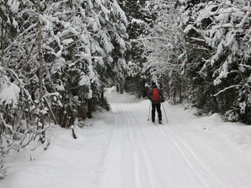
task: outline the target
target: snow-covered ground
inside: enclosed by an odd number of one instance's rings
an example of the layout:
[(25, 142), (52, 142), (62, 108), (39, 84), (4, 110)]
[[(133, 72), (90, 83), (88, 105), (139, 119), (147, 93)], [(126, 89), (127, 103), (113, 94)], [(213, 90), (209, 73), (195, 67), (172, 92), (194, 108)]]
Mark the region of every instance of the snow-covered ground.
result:
[(199, 118), (194, 116), (191, 110), (185, 110), (181, 105), (175, 106), (164, 103), (165, 110), (168, 120), (167, 124), (163, 109), (163, 125), (154, 125), (148, 121), (149, 105), (149, 100), (138, 100), (128, 94), (120, 95), (110, 88), (106, 94), (111, 104), (112, 110), (108, 112), (95, 114), (94, 119), (86, 121), (89, 126), (76, 129), (78, 139), (73, 139), (71, 131), (53, 125), (47, 134), (51, 136), (51, 144), (45, 152), (41, 146), (34, 150), (32, 145), (18, 152), (12, 151), (6, 160), (7, 171), (8, 175), (0, 184), (0, 188), (128, 188), (251, 188), (251, 126), (232, 123), (224, 123), (218, 115)]

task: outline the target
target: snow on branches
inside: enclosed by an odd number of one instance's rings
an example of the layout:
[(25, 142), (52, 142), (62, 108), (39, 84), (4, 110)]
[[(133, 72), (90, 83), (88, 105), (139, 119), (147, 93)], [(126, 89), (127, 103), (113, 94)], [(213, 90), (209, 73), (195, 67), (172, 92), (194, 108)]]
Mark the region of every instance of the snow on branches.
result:
[[(218, 100), (226, 100), (219, 98), (228, 96), (228, 103), (235, 112), (235, 113), (246, 114), (251, 105), (248, 101), (248, 97), (250, 93), (250, 85), (248, 82), (248, 77), (250, 77), (251, 71), (250, 67), (251, 63), (251, 30), (250, 26), (251, 20), (251, 10), (250, 1), (243, 0), (231, 1), (226, 0), (222, 1), (215, 0), (209, 1), (203, 1), (195, 3), (195, 1), (189, 0), (183, 3), (183, 13), (182, 26), (185, 26), (184, 31), (190, 40), (189, 43), (196, 44), (205, 49), (204, 55), (198, 54), (202, 58), (198, 61), (200, 65), (199, 75), (213, 85), (215, 91), (211, 94)], [(225, 108), (223, 105), (218, 108)], [(209, 89), (212, 86), (208, 86)]]

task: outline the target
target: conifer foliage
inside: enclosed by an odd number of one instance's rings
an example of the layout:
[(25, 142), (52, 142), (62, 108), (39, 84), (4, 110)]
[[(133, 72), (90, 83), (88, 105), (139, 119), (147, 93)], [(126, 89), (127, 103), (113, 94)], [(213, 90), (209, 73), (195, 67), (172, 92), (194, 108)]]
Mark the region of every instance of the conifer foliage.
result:
[(184, 57), (185, 51), (185, 42), (182, 30), (180, 28), (178, 23), (179, 19), (179, 13), (177, 9), (175, 9), (176, 1), (171, 1), (157, 0), (151, 2), (152, 10), (152, 14), (156, 15), (156, 18), (151, 25), (148, 25), (148, 34), (142, 35), (140, 39), (144, 46), (145, 51), (144, 53), (148, 61), (145, 63), (143, 68), (144, 74), (150, 74), (149, 79), (151, 79), (159, 82), (162, 86), (165, 91), (165, 95), (170, 99), (170, 102), (174, 104), (182, 101), (183, 95), (182, 91), (186, 90), (184, 82), (180, 75), (181, 68)]
[[(197, 86), (193, 88), (201, 93), (198, 98), (192, 94), (192, 98), (195, 98), (195, 102), (199, 107), (208, 111), (216, 112), (220, 112), (226, 115), (227, 120), (233, 121), (240, 120), (247, 123), (251, 121), (247, 114), (250, 112), (251, 103), (250, 98), (250, 71), (251, 56), (250, 51), (251, 47), (250, 28), (251, 16), (250, 1), (237, 0), (235, 1), (208, 1), (202, 2), (188, 1), (182, 6), (184, 9), (183, 15), (188, 18), (183, 19), (182, 25), (184, 28), (184, 32), (187, 37), (187, 49), (193, 49), (195, 53), (187, 51), (188, 60), (187, 65), (193, 65), (188, 69), (187, 75), (194, 80), (198, 80)], [(197, 73), (191, 77), (191, 73)], [(196, 56), (195, 52), (198, 52)], [(189, 70), (191, 67), (193, 70)]]
[(130, 48), (126, 51), (125, 58), (128, 63), (127, 75), (125, 79), (125, 88), (127, 92), (132, 93), (136, 95), (140, 98), (141, 96), (145, 97), (146, 95), (145, 83), (147, 79), (147, 76), (142, 74), (143, 65), (146, 61), (146, 58), (144, 54), (144, 46), (139, 39), (141, 38), (141, 35), (144, 35), (149, 32), (148, 27), (152, 23), (155, 18), (155, 14), (150, 10), (153, 8), (150, 1), (142, 0), (138, 1), (132, 0), (119, 0), (120, 4), (125, 13), (128, 18), (127, 32), (129, 36), (130, 42)]
[[(128, 36), (126, 32), (127, 18), (116, 0), (74, 0), (70, 1), (58, 0), (37, 1), (27, 0), (5, 0), (0, 2), (0, 51), (1, 55), (0, 64), (0, 137), (2, 151), (7, 151), (11, 148), (19, 149), (39, 137), (45, 130), (50, 119), (68, 129), (78, 119), (84, 119), (91, 116), (97, 105), (109, 110), (109, 106), (103, 95), (103, 89), (106, 84), (115, 83), (115, 81), (123, 82), (126, 64), (123, 56), (128, 46), (127, 41)], [(45, 127), (41, 121), (42, 116), (45, 120)], [(40, 141), (46, 142), (46, 138)]]
[(251, 56), (250, 49), (251, 13), (250, 2), (246, 0), (224, 1), (213, 0), (207, 1), (184, 0), (176, 1), (165, 1), (157, 0), (153, 1), (158, 11), (157, 19), (154, 25), (150, 30), (149, 34), (142, 39), (147, 57), (147, 62), (144, 70), (151, 72), (152, 78), (162, 79), (165, 84), (165, 90), (171, 102), (179, 102), (186, 98), (203, 112), (219, 113), (224, 114), (227, 121), (241, 121), (249, 124), (251, 120), (249, 116), (251, 104), (250, 97), (250, 71)]

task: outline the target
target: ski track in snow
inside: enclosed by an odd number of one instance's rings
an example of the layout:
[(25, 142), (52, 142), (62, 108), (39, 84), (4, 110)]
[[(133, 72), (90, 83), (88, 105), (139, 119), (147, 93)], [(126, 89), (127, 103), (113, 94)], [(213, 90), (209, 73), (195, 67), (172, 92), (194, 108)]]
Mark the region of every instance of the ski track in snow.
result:
[[(164, 111), (163, 109), (163, 125), (154, 124), (146, 120), (149, 110), (149, 102), (145, 100), (135, 100), (129, 95), (123, 96), (113, 93), (107, 97), (111, 103), (112, 111), (98, 114), (92, 126), (77, 130), (78, 140), (72, 140), (64, 135), (70, 134), (68, 130), (63, 130), (54, 136), (52, 145), (47, 152), (32, 153), (37, 162), (26, 162), (30, 152), (18, 161), (13, 161), (19, 156), (13, 152), (7, 162), (10, 167), (10, 175), (0, 183), (0, 188), (35, 188), (39, 187), (56, 188), (72, 187), (77, 188), (197, 188), (251, 188), (251, 164), (250, 160), (251, 154), (251, 137), (246, 136), (247, 143), (236, 143), (242, 141), (234, 131), (241, 128), (228, 123), (232, 130), (222, 128), (224, 123), (217, 119), (201, 118), (194, 117), (189, 111), (185, 111), (179, 106), (171, 106), (165, 102), (165, 109), (169, 123), (166, 123)], [(251, 133), (251, 128), (246, 127), (247, 132)], [(28, 177), (34, 179), (33, 183)], [(25, 167), (21, 165), (25, 162)], [(65, 139), (67, 144), (63, 143)]]
[[(236, 182), (231, 179), (233, 178), (225, 178), (223, 174), (219, 176), (215, 172), (214, 167), (198, 152), (182, 138), (179, 135), (180, 125), (177, 127), (171, 124), (158, 125), (156, 126), (149, 122), (145, 122), (145, 117), (147, 109), (144, 105), (126, 104), (112, 103), (114, 116), (116, 120), (117, 129), (124, 132), (124, 135), (116, 134), (117, 139), (115, 144), (121, 142), (120, 147), (122, 148), (130, 148), (129, 151), (121, 150), (119, 154), (123, 156), (117, 164), (114, 160), (112, 165), (107, 165), (110, 167), (119, 166), (120, 170), (120, 178), (124, 179), (124, 184), (121, 179), (121, 184), (114, 185), (106, 183), (109, 176), (104, 178), (104, 182), (102, 188), (115, 187), (133, 187), (137, 188), (142, 187), (152, 188), (171, 187), (204, 187), (208, 188), (213, 187), (241, 187), (238, 182), (238, 177)], [(176, 115), (173, 119), (176, 124), (183, 124), (188, 120), (184, 118), (182, 123), (179, 117), (175, 119)], [(207, 155), (219, 155), (212, 150), (207, 149), (206, 151)], [(120, 163), (129, 163), (128, 161), (132, 162), (121, 169)], [(151, 140), (153, 138), (158, 139), (152, 145)], [(131, 170), (129, 175), (125, 173), (127, 168)], [(110, 177), (116, 177), (116, 173)], [(114, 155), (113, 151), (110, 155)], [(222, 167), (226, 168), (229, 166), (224, 166)], [(113, 156), (107, 156), (108, 158)], [(220, 163), (216, 165), (222, 165)], [(129, 145), (126, 147), (125, 144)]]

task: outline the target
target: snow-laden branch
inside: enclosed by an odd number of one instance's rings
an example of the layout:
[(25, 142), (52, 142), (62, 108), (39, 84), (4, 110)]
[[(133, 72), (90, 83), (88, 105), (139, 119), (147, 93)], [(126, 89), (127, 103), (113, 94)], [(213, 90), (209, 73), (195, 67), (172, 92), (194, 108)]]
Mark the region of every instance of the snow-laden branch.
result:
[(135, 42), (147, 40), (161, 40), (170, 42), (170, 40), (171, 38), (157, 37), (146, 37), (144, 38), (132, 39), (129, 41), (134, 42)]
[(221, 90), (217, 93), (213, 95), (214, 97), (219, 95), (221, 93), (225, 92), (227, 90), (234, 88), (242, 87), (242, 85), (234, 85), (227, 87), (222, 90)]

